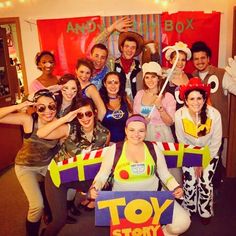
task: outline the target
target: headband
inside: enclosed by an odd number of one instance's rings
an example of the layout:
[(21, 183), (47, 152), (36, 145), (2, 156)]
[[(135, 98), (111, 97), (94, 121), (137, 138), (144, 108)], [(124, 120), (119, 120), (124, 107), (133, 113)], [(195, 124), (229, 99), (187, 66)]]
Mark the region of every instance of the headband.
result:
[(130, 122), (141, 122), (145, 124), (146, 127), (148, 123), (146, 119), (144, 119), (146, 118), (142, 116), (137, 114), (138, 115), (133, 115), (128, 118), (126, 122), (126, 128), (128, 126)]

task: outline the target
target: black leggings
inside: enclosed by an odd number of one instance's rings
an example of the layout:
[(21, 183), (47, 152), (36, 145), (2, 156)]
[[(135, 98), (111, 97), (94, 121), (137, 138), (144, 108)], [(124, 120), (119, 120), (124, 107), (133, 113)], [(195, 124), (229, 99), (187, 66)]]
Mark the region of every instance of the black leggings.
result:
[(92, 183), (93, 180), (86, 181), (80, 182), (76, 181), (63, 184), (62, 183), (58, 189), (53, 183), (51, 179), (49, 171), (48, 171), (45, 178), (45, 186), (47, 198), (51, 209), (52, 215), (52, 222), (47, 226), (46, 230), (43, 235), (46, 236), (53, 236), (57, 235), (64, 226), (66, 224), (67, 212), (67, 193), (68, 189), (72, 188), (75, 189), (79, 189), (80, 191), (87, 192)]

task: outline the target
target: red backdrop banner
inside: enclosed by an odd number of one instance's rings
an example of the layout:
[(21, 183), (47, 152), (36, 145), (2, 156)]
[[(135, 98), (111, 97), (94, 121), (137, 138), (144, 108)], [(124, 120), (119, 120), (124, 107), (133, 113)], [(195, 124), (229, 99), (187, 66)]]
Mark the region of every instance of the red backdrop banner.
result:
[(39, 35), (41, 50), (48, 50), (53, 52), (55, 56), (56, 62), (55, 74), (61, 75), (65, 73), (73, 73), (75, 69), (75, 65), (78, 58), (86, 56), (88, 50), (91, 44), (92, 39), (101, 31), (101, 18), (98, 16), (94, 16), (90, 17), (85, 17), (73, 18), (59, 19), (37, 20), (38, 31)]
[[(192, 45), (195, 41), (203, 41), (212, 49), (212, 54), (211, 63), (216, 66), (218, 65), (218, 54), (219, 44), (220, 22), (220, 14), (222, 13), (216, 12), (209, 13), (199, 12), (181, 12), (170, 14), (166, 12), (161, 15), (162, 47), (163, 48), (168, 45), (174, 45), (175, 42), (182, 41), (187, 44), (190, 49)], [(193, 66), (191, 62), (186, 65), (185, 71), (191, 73), (193, 70)], [(168, 66), (168, 64), (163, 56), (163, 66)]]
[[(136, 15), (128, 15), (134, 22), (132, 30), (138, 32), (143, 35), (145, 40), (154, 40), (159, 42), (159, 48), (161, 52), (161, 49), (168, 45), (173, 45), (178, 41), (182, 41), (187, 44), (190, 49), (193, 42), (200, 40), (206, 42), (212, 51), (212, 56), (211, 63), (217, 67), (218, 61), (218, 56), (220, 25), (220, 13), (218, 12), (206, 13), (205, 12), (179, 12), (172, 14), (167, 13), (158, 14)], [(106, 27), (110, 25), (122, 16), (109, 16), (107, 17), (94, 16), (90, 17), (86, 17), (59, 19), (38, 20), (37, 23), (40, 41), (41, 50), (50, 50), (55, 54), (56, 60), (56, 66), (55, 73), (59, 75), (70, 72), (73, 73), (75, 68), (76, 60), (80, 57), (88, 56), (90, 50), (92, 45), (92, 40)], [(114, 57), (118, 57), (120, 55), (117, 44), (119, 34), (115, 33), (110, 38), (107, 43), (110, 52)], [(185, 71), (191, 73), (193, 70), (193, 66), (191, 62), (188, 62)], [(169, 66), (162, 54), (162, 66), (167, 67)]]

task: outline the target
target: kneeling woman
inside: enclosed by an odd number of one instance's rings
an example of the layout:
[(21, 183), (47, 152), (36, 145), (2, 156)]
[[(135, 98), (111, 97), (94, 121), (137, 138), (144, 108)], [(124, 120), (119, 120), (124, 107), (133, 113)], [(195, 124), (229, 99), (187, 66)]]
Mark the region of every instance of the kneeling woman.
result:
[[(155, 173), (152, 175), (147, 175), (146, 169), (150, 167), (151, 169), (155, 167), (157, 173), (161, 180), (173, 193), (176, 198), (182, 197), (183, 191), (172, 175), (169, 172), (166, 165), (165, 159), (162, 153), (155, 144), (154, 149), (157, 159), (155, 162), (150, 150), (144, 142), (145, 137), (147, 130), (147, 121), (143, 116), (135, 114), (129, 117), (126, 122), (126, 126), (125, 130), (127, 139), (124, 143), (121, 153), (114, 170), (114, 180), (113, 191), (157, 191), (159, 184), (159, 180)], [(92, 198), (96, 198), (99, 194), (97, 191), (102, 189), (113, 167), (113, 163), (115, 161), (115, 153), (118, 144), (117, 144), (110, 147), (109, 151), (105, 154), (100, 171), (95, 178), (92, 186), (90, 189), (90, 194)], [(188, 212), (183, 209), (176, 201), (174, 205), (173, 222), (162, 229), (165, 235), (178, 235), (186, 231), (190, 225), (190, 220)], [(136, 169), (137, 164), (143, 165), (142, 170), (138, 173), (132, 170)]]
[[(41, 129), (37, 131), (38, 136), (48, 139), (54, 139), (63, 138), (65, 140), (59, 153), (55, 158), (56, 161), (61, 161), (79, 154), (84, 150), (91, 151), (107, 146), (109, 144), (110, 136), (110, 132), (96, 120), (96, 115), (93, 103), (88, 99), (80, 99), (76, 106), (77, 109), (71, 112)], [(67, 190), (71, 188), (78, 189), (86, 193), (92, 181), (85, 181), (81, 182), (77, 181), (61, 184), (59, 188), (58, 188), (53, 184), (49, 173), (47, 173), (45, 182), (46, 192), (49, 203), (52, 213), (53, 220), (47, 227), (43, 235), (57, 235), (66, 222), (67, 212), (66, 200), (67, 196)]]

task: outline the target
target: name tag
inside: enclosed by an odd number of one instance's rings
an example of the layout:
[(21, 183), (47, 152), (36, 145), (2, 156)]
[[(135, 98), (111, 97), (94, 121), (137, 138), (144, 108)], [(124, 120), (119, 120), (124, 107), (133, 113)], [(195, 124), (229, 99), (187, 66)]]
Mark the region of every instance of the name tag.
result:
[(136, 163), (138, 164), (131, 164), (131, 170), (132, 174), (136, 175), (140, 175), (144, 173), (145, 173), (145, 164), (141, 163)]

